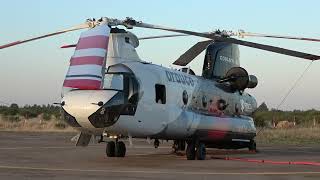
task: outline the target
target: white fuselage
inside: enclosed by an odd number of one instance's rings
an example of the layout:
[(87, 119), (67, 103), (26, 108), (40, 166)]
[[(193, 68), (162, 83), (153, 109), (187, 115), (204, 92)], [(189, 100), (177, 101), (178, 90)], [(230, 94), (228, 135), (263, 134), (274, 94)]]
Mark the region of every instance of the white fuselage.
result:
[[(202, 97), (198, 97), (200, 93), (209, 96), (215, 96), (211, 99), (229, 97), (234, 99), (230, 107), (241, 105), (241, 109), (244, 113), (247, 109), (239, 102), (254, 101), (252, 105), (256, 106), (255, 100), (247, 97), (245, 93), (242, 98), (236, 93), (230, 95), (227, 93), (217, 89), (212, 82), (191, 74), (153, 64), (147, 63), (140, 60), (135, 49), (138, 45), (138, 40), (132, 33), (116, 33), (111, 35), (109, 45), (107, 60), (106, 73), (130, 73), (135, 77), (139, 85), (138, 97), (135, 113), (130, 115), (120, 115), (110, 125), (103, 127), (96, 127), (89, 118), (94, 112), (97, 115), (103, 114), (102, 107), (98, 105), (99, 103), (106, 104), (117, 95), (117, 91), (108, 89), (100, 90), (76, 90), (65, 93), (62, 100), (64, 103), (63, 109), (77, 121), (76, 128), (83, 132), (99, 135), (105, 131), (110, 134), (143, 138), (147, 137), (163, 139), (184, 139), (189, 137), (196, 133), (204, 134), (205, 141), (207, 136), (213, 136), (209, 138), (215, 139), (215, 132), (242, 134), (249, 134), (248, 139), (253, 138), (256, 130), (255, 129), (252, 118), (240, 114), (237, 116), (226, 116), (207, 113), (209, 108), (200, 106)], [(184, 92), (188, 96), (187, 101), (183, 100)], [(203, 84), (212, 89), (202, 89)], [(159, 85), (165, 89), (160, 89), (160, 95), (157, 89)], [(256, 107), (251, 107), (250, 113)], [(158, 95), (161, 97), (159, 101)]]

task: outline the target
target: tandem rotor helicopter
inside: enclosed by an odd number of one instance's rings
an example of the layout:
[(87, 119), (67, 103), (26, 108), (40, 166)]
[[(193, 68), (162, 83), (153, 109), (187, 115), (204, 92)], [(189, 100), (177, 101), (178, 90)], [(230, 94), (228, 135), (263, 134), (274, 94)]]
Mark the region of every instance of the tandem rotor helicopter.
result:
[[(159, 146), (159, 140), (174, 140), (174, 146), (176, 150), (186, 150), (186, 156), (188, 160), (204, 160), (206, 156), (206, 148), (217, 148), (230, 149), (249, 148), (249, 150), (256, 150), (256, 144), (254, 139), (256, 135), (256, 129), (251, 115), (257, 109), (256, 99), (244, 91), (245, 89), (256, 87), (258, 81), (255, 75), (249, 75), (245, 69), (240, 67), (239, 52), (238, 45), (255, 48), (314, 61), (319, 60), (320, 56), (305, 53), (236, 39), (231, 36), (245, 37), (249, 36), (314, 41), (320, 41), (319, 39), (303, 38), (250, 33), (244, 32), (218, 31), (205, 33), (148, 24), (129, 18), (121, 20), (104, 17), (98, 20), (88, 20), (83, 24), (67, 29), (37, 37), (0, 46), (0, 49), (64, 33), (82, 29), (90, 29), (81, 33), (78, 44), (63, 46), (62, 48), (76, 47), (74, 53), (70, 60), (70, 65), (63, 84), (61, 106), (64, 118), (67, 123), (81, 132), (77, 141), (76, 146), (87, 146), (92, 136), (100, 136), (100, 142), (104, 142), (104, 137), (107, 137), (106, 153), (107, 157), (124, 157), (126, 153), (126, 147), (121, 139), (143, 138), (154, 139), (155, 148)], [(168, 68), (147, 62), (140, 59), (135, 49), (139, 46), (139, 40), (180, 36), (188, 35), (202, 37), (210, 40), (198, 42), (178, 58), (173, 64), (183, 67), (179, 70)], [(124, 26), (127, 30), (136, 27), (161, 30), (180, 33), (176, 35), (145, 37), (140, 39), (132, 33), (117, 26)], [(184, 67), (204, 50), (206, 50), (204, 59), (202, 75), (198, 77), (190, 68)]]

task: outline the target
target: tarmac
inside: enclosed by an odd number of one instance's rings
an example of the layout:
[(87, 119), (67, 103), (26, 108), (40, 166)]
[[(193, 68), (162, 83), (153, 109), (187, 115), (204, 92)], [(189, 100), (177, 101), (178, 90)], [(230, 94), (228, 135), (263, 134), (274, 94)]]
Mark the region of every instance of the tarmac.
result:
[[(76, 133), (13, 132), (0, 132), (0, 180), (25, 179), (58, 179), (60, 180), (105, 179), (181, 179), (185, 180), (192, 179), (222, 179), (220, 180), (235, 179), (239, 180), (246, 179), (298, 179), (320, 179), (320, 166), (310, 165), (284, 164), (287, 162), (306, 162), (320, 162), (320, 145), (295, 147), (293, 146), (274, 146), (258, 145), (259, 152), (255, 153), (244, 150), (223, 150), (207, 149), (207, 159), (202, 161), (198, 160), (188, 161), (183, 153), (176, 154), (172, 153), (171, 142), (162, 142), (159, 148), (155, 149), (152, 143), (148, 144), (146, 140), (134, 140), (132, 148), (127, 143), (127, 155), (123, 158), (108, 158), (105, 154), (105, 143), (97, 144), (92, 144), (87, 147), (75, 147), (73, 142), (69, 141)], [(243, 158), (239, 160), (223, 160), (227, 157), (231, 158)], [(268, 161), (279, 162), (279, 164), (268, 163)], [(265, 159), (265, 164), (260, 161)]]

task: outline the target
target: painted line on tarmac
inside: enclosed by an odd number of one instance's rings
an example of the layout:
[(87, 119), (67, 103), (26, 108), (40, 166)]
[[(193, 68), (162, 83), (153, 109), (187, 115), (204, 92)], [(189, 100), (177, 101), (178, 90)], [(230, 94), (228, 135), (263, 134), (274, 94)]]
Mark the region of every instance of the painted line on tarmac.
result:
[(57, 147), (51, 146), (53, 147), (1, 147), (0, 150), (13, 150), (28, 149), (64, 149), (71, 148), (75, 148), (75, 146), (63, 146)]
[(276, 152), (289, 153), (287, 152), (292, 153), (298, 153), (305, 154), (303, 153), (312, 154), (318, 153), (318, 154), (320, 153), (315, 151), (299, 150), (284, 150), (286, 149), (282, 150), (267, 149), (263, 150), (264, 149), (260, 150), (260, 153), (267, 152)]
[(10, 166), (0, 165), (0, 169), (5, 169), (22, 170), (53, 171), (64, 171), (83, 172), (87, 172), (114, 173), (131, 173), (152, 174), (167, 174), (188, 175), (301, 175), (316, 174), (320, 174), (320, 171), (314, 171), (304, 172), (300, 171), (294, 172), (197, 172), (169, 171), (156, 171), (136, 170), (118, 170), (88, 169), (70, 169), (68, 168), (64, 169), (60, 168), (32, 167), (12, 166)]
[[(44, 147), (28, 146), (26, 147), (0, 147), (0, 150), (12, 150), (29, 149), (59, 149), (74, 148), (78, 148), (75, 146), (52, 146)], [(128, 147), (128, 149), (155, 149), (155, 148), (151, 146), (152, 147), (142, 146), (136, 146), (132, 147)], [(171, 147), (158, 147), (158, 149), (171, 149)], [(101, 147), (98, 145), (90, 145), (87, 147)]]

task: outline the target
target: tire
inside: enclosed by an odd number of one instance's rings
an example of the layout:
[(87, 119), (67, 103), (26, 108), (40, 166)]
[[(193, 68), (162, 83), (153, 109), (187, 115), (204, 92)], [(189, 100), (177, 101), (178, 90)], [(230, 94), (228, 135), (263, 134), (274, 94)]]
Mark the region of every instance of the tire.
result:
[(256, 142), (252, 140), (251, 142), (250, 140), (250, 143), (248, 147), (249, 151), (257, 151), (256, 146)]
[(179, 145), (179, 150), (184, 151), (185, 150), (185, 146), (186, 144), (184, 140), (179, 140), (181, 141), (177, 141), (179, 142), (178, 147)]
[(106, 153), (107, 157), (114, 157), (115, 155), (115, 142), (113, 141), (109, 141), (108, 143), (107, 141), (106, 149)]
[(206, 148), (204, 143), (199, 143), (199, 145), (197, 147), (196, 152), (196, 156), (197, 160), (205, 160), (206, 158)]
[(188, 143), (186, 151), (187, 160), (195, 160), (195, 155), (196, 157), (195, 153), (196, 154), (195, 150), (195, 146), (193, 142), (189, 142), (191, 143)]
[(126, 151), (126, 147), (124, 143), (125, 142), (120, 141), (116, 143), (115, 152), (115, 156), (118, 157), (125, 157)]

